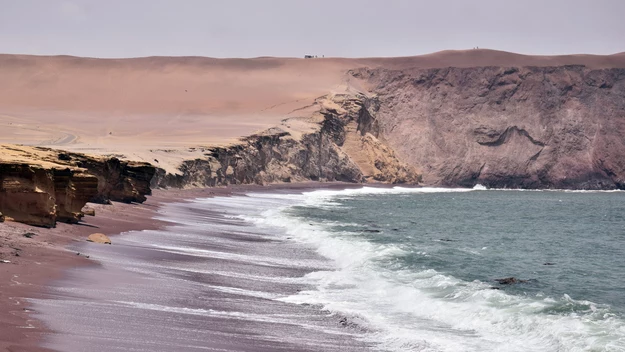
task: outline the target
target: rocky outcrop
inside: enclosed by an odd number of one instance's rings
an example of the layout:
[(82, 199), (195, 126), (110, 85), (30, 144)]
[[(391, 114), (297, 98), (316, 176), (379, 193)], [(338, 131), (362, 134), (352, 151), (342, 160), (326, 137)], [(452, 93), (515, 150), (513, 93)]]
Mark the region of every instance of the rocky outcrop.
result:
[(199, 187), (238, 184), (261, 184), (311, 181), (328, 181), (361, 182), (373, 181), (397, 183), (417, 183), (418, 175), (415, 170), (400, 163), (391, 149), (383, 145), (377, 138), (377, 123), (372, 113), (375, 102), (362, 95), (333, 95), (320, 98), (314, 104), (316, 111), (310, 116), (288, 118), (279, 126), (245, 138), (238, 143), (227, 147), (204, 148), (204, 157), (182, 163), (178, 174), (168, 174), (160, 169), (152, 181), (152, 187)]
[(88, 201), (111, 201), (140, 202), (145, 201), (145, 195), (150, 193), (149, 182), (155, 171), (149, 164), (120, 161), (114, 158), (95, 157), (74, 153), (61, 152), (46, 148), (38, 148), (5, 145), (0, 147), (0, 211), (13, 220), (37, 226), (54, 227), (57, 221), (77, 223), (84, 215), (81, 210)]
[(94, 233), (90, 235), (89, 235), (87, 239), (88, 243), (89, 242), (104, 244), (112, 244), (112, 243), (108, 236), (105, 235), (101, 233)]
[(69, 223), (77, 223), (84, 215), (81, 210), (86, 203), (98, 195), (98, 179), (91, 174), (82, 170), (66, 168), (64, 169), (52, 169), (52, 177), (54, 184), (54, 195), (56, 214), (56, 220)]
[(2, 163), (0, 167), (0, 208), (2, 213), (14, 220), (36, 226), (54, 227), (57, 220), (67, 222), (78, 222), (82, 215), (79, 211), (89, 199), (97, 194), (97, 178), (81, 170), (47, 168), (35, 165)]
[(624, 189), (625, 183), (625, 68), (592, 69), (582, 66), (560, 66), (556, 67), (490, 67), (388, 70), (384, 69), (360, 69), (349, 72), (352, 76), (366, 81), (377, 95), (379, 106), (377, 117), (380, 136), (396, 153), (400, 160), (420, 170), (425, 184), (447, 186), (472, 186), (479, 184), (496, 188)]
[(528, 280), (524, 280), (518, 279), (514, 277), (506, 277), (508, 278), (494, 279), (494, 281), (495, 281), (502, 285), (510, 285), (520, 283), (527, 283), (530, 281)]
[(40, 226), (53, 227), (57, 221), (76, 223), (85, 215), (81, 210), (87, 201), (105, 203), (109, 201), (144, 202), (152, 187), (209, 187), (236, 184), (260, 184), (314, 181), (417, 183), (419, 176), (416, 170), (400, 162), (393, 150), (379, 139), (379, 128), (375, 115), (379, 102), (362, 94), (346, 94), (321, 97), (311, 107), (312, 111), (297, 117), (285, 119), (281, 125), (242, 139), (236, 144), (224, 147), (207, 147), (202, 149), (204, 157), (185, 161), (181, 164), (178, 174), (169, 174), (148, 164), (49, 149), (18, 146), (3, 146), (3, 156), (0, 160), (0, 210), (14, 220)]
[(78, 167), (87, 169), (90, 174), (95, 175), (98, 179), (98, 184), (97, 195), (89, 200), (92, 202), (101, 203), (106, 203), (110, 201), (131, 202), (143, 203), (146, 199), (145, 195), (151, 195), (150, 182), (155, 173), (155, 168), (151, 164), (139, 162), (125, 161), (120, 160), (114, 157), (110, 158), (95, 157), (82, 154), (70, 153), (59, 153), (59, 162), (64, 161), (71, 165)]
[(554, 67), (494, 67), (386, 69), (357, 69), (349, 72), (350, 79), (361, 80), (354, 86), (369, 87), (366, 93), (331, 94), (318, 99), (310, 106), (295, 110), (280, 125), (242, 139), (233, 145), (195, 148), (203, 156), (182, 162), (177, 173), (172, 174), (148, 164), (126, 161), (113, 157), (98, 157), (49, 149), (18, 146), (3, 146), (0, 155), (0, 212), (9, 218), (38, 226), (54, 226), (56, 221), (77, 222), (84, 215), (81, 209), (87, 201), (104, 202), (112, 201), (143, 202), (151, 187), (207, 187), (237, 184), (262, 184), (313, 181), (376, 182), (472, 187), (478, 183), (493, 188), (625, 189), (625, 85), (625, 69), (613, 68), (594, 69), (575, 65)]

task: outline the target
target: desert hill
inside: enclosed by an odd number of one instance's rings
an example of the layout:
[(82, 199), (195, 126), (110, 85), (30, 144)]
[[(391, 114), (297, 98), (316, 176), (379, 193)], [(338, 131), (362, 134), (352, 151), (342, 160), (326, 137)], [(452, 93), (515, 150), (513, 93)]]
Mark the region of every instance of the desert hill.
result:
[[(475, 182), (489, 182), (487, 160), (503, 159), (513, 168), (519, 168), (538, 152), (534, 143), (529, 147), (505, 143), (528, 135), (546, 145), (544, 155), (577, 161), (579, 154), (568, 155), (575, 142), (562, 151), (556, 145), (570, 133), (582, 131), (580, 152), (593, 156), (584, 159), (587, 165), (576, 171), (576, 178), (602, 176), (602, 181), (592, 187), (611, 187), (609, 172), (622, 172), (597, 168), (603, 152), (620, 157), (620, 122), (622, 117), (624, 54), (598, 55), (532, 56), (492, 50), (479, 49), (446, 51), (413, 57), (348, 59), (344, 58), (298, 59), (294, 58), (219, 59), (199, 57), (154, 57), (123, 59), (103, 59), (55, 56), (0, 55), (0, 142), (49, 147), (151, 163), (163, 170), (161, 174), (183, 175), (200, 166), (183, 165), (185, 161), (203, 160), (218, 147), (246, 147), (241, 138), (273, 131), (298, 141), (322, 126), (329, 116), (342, 116), (333, 137), (338, 146), (370, 176), (381, 170), (364, 165), (375, 164), (381, 147), (390, 148), (382, 154), (396, 166), (392, 179), (397, 180), (397, 162), (404, 163), (422, 173), (427, 183), (469, 185)], [(355, 101), (372, 116), (373, 126), (358, 126), (360, 110), (336, 106), (337, 101)], [(566, 185), (576, 188), (576, 181), (561, 184), (546, 176), (540, 181), (502, 183), (509, 186), (550, 187)], [(513, 173), (518, 179), (553, 168), (554, 160)], [(367, 133), (375, 137), (376, 152), (365, 148), (363, 140), (345, 137), (352, 133)], [(498, 185), (510, 170), (497, 170)], [(559, 177), (565, 177), (567, 166), (557, 166)], [(610, 135), (609, 142), (602, 140), (602, 131)], [(493, 148), (481, 150), (485, 143), (491, 143)], [(467, 149), (473, 154), (470, 158), (462, 154)], [(239, 180), (254, 180), (248, 174)], [(496, 146), (492, 138), (504, 141)], [(235, 161), (221, 160), (235, 166)], [(394, 126), (402, 126), (400, 134)]]

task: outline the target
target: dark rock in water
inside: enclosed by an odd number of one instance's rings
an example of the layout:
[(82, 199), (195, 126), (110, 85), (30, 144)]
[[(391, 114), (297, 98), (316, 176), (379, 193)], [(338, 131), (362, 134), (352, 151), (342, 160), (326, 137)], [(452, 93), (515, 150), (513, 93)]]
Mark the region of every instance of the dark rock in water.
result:
[(0, 223), (4, 222), (5, 220), (5, 219), (4, 215), (0, 212)]
[(513, 277), (508, 277), (510, 278), (497, 279), (493, 280), (500, 284), (505, 285), (513, 284), (517, 283), (517, 279)]
[(29, 238), (33, 238), (33, 237), (37, 236), (37, 234), (30, 232), (26, 232), (28, 233), (23, 234), (23, 237)]
[(363, 232), (374, 233), (378, 233), (382, 232), (380, 230), (370, 229), (365, 229), (367, 230), (363, 230)]
[(343, 325), (341, 326), (346, 326), (348, 325), (348, 321), (346, 317), (343, 317), (343, 318), (339, 320), (339, 324)]
[(401, 231), (397, 228), (393, 228), (392, 231)]
[(455, 242), (455, 240), (449, 239), (440, 239), (440, 241), (447, 242)]
[(493, 280), (497, 282), (500, 284), (505, 285), (509, 285), (519, 283), (526, 283), (529, 281), (527, 280), (523, 280), (517, 279), (513, 277), (509, 277), (507, 278), (497, 279)]
[(548, 262), (543, 264), (543, 265), (548, 266), (552, 266), (556, 264), (554, 263)]
[(490, 287), (490, 289), (495, 290), (500, 290), (500, 288), (496, 287)]

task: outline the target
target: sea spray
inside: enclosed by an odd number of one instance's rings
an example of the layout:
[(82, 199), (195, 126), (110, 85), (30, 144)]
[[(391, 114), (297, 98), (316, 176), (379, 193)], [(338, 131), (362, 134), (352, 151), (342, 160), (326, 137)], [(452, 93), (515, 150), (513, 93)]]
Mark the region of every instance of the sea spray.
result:
[[(558, 219), (569, 209), (557, 209), (563, 198), (575, 208), (580, 202), (592, 207), (607, 199), (575, 199), (588, 194), (570, 194), (553, 192), (528, 194), (491, 191), (477, 198), (467, 193), (486, 190), (483, 186), (472, 189), (396, 188), (365, 188), (352, 190), (307, 192), (303, 195), (276, 196), (263, 194), (249, 194), (270, 201), (276, 198), (288, 199), (290, 204), (265, 210), (243, 217), (256, 226), (279, 229), (289, 238), (315, 247), (318, 252), (335, 263), (335, 269), (311, 273), (304, 277), (316, 287), (282, 299), (286, 302), (317, 305), (365, 325), (370, 332), (364, 338), (384, 350), (463, 351), (578, 351), (586, 350), (617, 351), (625, 349), (625, 327), (621, 307), (584, 300), (580, 293), (577, 300), (565, 293), (553, 295), (545, 294), (549, 285), (557, 286), (564, 291), (574, 290), (579, 282), (567, 287), (568, 281), (519, 284), (515, 287), (504, 287), (477, 272), (471, 281), (464, 272), (454, 272), (453, 257), (464, 251), (466, 258), (493, 256), (494, 260), (484, 260), (481, 265), (491, 265), (483, 271), (493, 271), (500, 254), (489, 253), (489, 249), (510, 251), (506, 255), (516, 258), (528, 254), (512, 252), (524, 250), (525, 242), (508, 238), (511, 234), (489, 233), (489, 222), (510, 221), (509, 215), (498, 218), (497, 212), (505, 212), (525, 202), (534, 203), (526, 207), (528, 212), (550, 210), (544, 217)], [(462, 216), (486, 217), (485, 222), (474, 224), (472, 228), (459, 228), (454, 220)], [(520, 213), (519, 223), (497, 224), (496, 229), (512, 228), (515, 237), (534, 236), (517, 229), (527, 221)], [(424, 211), (430, 216), (438, 216), (438, 228), (428, 228), (427, 224), (412, 220), (416, 212), (422, 215)], [(536, 256), (535, 271), (544, 270), (541, 260), (549, 255), (549, 249), (540, 257), (541, 248), (533, 248)], [(476, 234), (491, 245), (471, 247), (471, 236)], [(438, 202), (446, 211), (437, 215), (426, 211)], [(467, 206), (449, 207), (459, 201)], [(460, 200), (454, 194), (467, 194)], [(592, 194), (599, 198), (613, 195)], [(497, 206), (502, 202), (508, 203), (506, 207)], [(409, 200), (426, 197), (414, 203)], [(445, 236), (445, 242), (435, 236)]]

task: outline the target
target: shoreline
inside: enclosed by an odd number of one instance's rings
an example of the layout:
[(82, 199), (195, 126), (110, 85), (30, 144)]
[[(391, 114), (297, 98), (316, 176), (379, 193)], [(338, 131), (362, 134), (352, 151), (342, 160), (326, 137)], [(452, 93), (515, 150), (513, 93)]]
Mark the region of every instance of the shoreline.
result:
[[(76, 253), (68, 248), (73, 244), (84, 242), (89, 234), (99, 232), (108, 236), (114, 241), (125, 232), (141, 230), (156, 230), (164, 228), (168, 223), (154, 218), (158, 211), (164, 204), (189, 201), (196, 198), (225, 197), (235, 194), (243, 194), (250, 191), (261, 192), (284, 192), (289, 193), (308, 190), (360, 188), (365, 186), (382, 187), (389, 187), (389, 185), (371, 185), (334, 182), (330, 183), (306, 182), (308, 183), (274, 184), (265, 186), (251, 185), (239, 185), (215, 188), (155, 190), (145, 203), (139, 204), (114, 203), (111, 205), (87, 204), (96, 211), (96, 217), (85, 217), (81, 223), (72, 225), (59, 223), (56, 228), (50, 229), (39, 228), (15, 222), (4, 222), (0, 228), (1, 251), (0, 259), (12, 261), (9, 263), (0, 263), (0, 306), (5, 313), (0, 316), (0, 322), (4, 328), (0, 330), (0, 350), (13, 351), (51, 351), (41, 346), (45, 340), (46, 334), (54, 332), (42, 322), (33, 316), (33, 311), (28, 299), (43, 298), (49, 290), (52, 283), (66, 278), (66, 274), (70, 269), (80, 267), (99, 266), (98, 261)], [(27, 232), (37, 234), (32, 238), (22, 237)]]
[[(376, 344), (365, 335), (378, 332), (376, 327), (351, 323), (353, 317), (348, 310), (330, 310), (309, 300), (301, 300), (298, 295), (312, 287), (307, 277), (334, 272), (333, 257), (317, 251), (316, 244), (311, 247), (291, 238), (300, 238), (289, 226), (263, 229), (264, 220), (249, 214), (259, 214), (257, 209), (270, 209), (281, 204), (298, 205), (302, 198), (289, 196), (319, 190), (335, 190), (383, 188), (367, 192), (383, 193), (397, 185), (338, 184), (307, 183), (269, 186), (246, 185), (223, 188), (180, 190), (156, 190), (144, 205), (118, 204), (100, 209), (101, 220), (117, 231), (125, 225), (145, 230), (111, 235), (113, 246), (90, 244), (75, 239), (66, 244), (64, 252), (70, 254), (68, 262), (55, 263), (49, 271), (57, 270), (56, 275), (48, 276), (43, 284), (28, 287), (33, 282), (22, 281), (18, 289), (32, 294), (24, 296), (28, 310), (12, 309), (11, 316), (24, 318), (25, 324), (12, 326), (16, 342), (11, 345), (0, 345), (0, 351), (67, 351), (125, 349), (164, 351), (173, 346), (186, 347), (172, 350), (269, 351), (332, 351), (339, 347), (357, 351), (366, 350)], [(277, 214), (269, 210), (261, 216), (271, 219)], [(74, 254), (78, 251), (91, 255), (91, 260)], [(327, 331), (340, 342), (327, 338)], [(302, 336), (290, 331), (305, 331)], [(429, 193), (428, 188), (418, 192)], [(186, 339), (188, 344), (180, 345)]]

